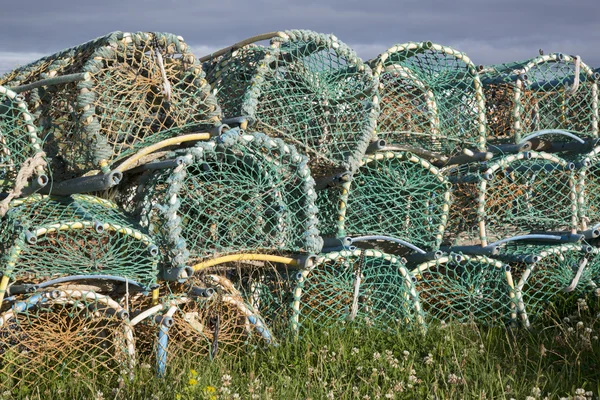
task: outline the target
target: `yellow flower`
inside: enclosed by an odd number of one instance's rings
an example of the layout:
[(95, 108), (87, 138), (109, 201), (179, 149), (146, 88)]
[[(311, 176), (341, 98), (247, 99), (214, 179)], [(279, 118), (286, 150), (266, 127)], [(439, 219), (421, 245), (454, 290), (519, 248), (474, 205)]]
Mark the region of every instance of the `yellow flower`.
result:
[(181, 394), (177, 393), (175, 397), (176, 400), (181, 400), (182, 397)]
[(199, 382), (196, 379), (192, 378), (190, 378), (188, 384), (189, 382), (189, 385), (193, 386), (197, 384)]
[(212, 386), (207, 386), (203, 389), (206, 394), (211, 394), (216, 393), (216, 388)]
[(193, 378), (196, 378), (198, 375), (197, 371), (193, 369), (191, 369), (190, 372)]

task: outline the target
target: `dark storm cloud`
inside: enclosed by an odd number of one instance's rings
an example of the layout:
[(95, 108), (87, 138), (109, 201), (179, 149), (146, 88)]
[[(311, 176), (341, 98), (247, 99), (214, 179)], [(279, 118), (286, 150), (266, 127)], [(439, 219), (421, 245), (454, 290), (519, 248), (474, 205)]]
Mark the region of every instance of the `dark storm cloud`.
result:
[(0, 19), (0, 72), (43, 55), (84, 42), (112, 31), (166, 31), (182, 35), (199, 56), (247, 37), (268, 31), (296, 28), (332, 33), (356, 49), (362, 58), (371, 58), (396, 43), (427, 40), (449, 45), (467, 53), (476, 64), (486, 64), (534, 57), (540, 47), (547, 52), (557, 51), (581, 55), (584, 61), (593, 66), (600, 66), (600, 0), (551, 0), (529, 1), (506, 0), (502, 1), (472, 0), (439, 1), (419, 0), (402, 1), (392, 0), (295, 0), (248, 1), (244, 0), (195, 1), (189, 0), (104, 0), (75, 2), (71, 0), (13, 1), (9, 7), (4, 7)]

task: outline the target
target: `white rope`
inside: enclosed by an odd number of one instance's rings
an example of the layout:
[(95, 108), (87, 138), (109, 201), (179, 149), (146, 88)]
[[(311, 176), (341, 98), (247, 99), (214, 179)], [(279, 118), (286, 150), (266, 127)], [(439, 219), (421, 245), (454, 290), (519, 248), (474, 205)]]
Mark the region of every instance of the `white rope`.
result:
[(575, 73), (573, 85), (569, 86), (570, 85), (566, 85), (566, 89), (567, 94), (572, 95), (574, 95), (577, 91), (579, 86), (580, 80), (580, 71), (581, 57), (579, 56), (575, 56)]
[(362, 275), (360, 269), (356, 272), (356, 277), (354, 283), (354, 290), (352, 306), (351, 312), (348, 318), (352, 322), (356, 317), (358, 310), (359, 291), (361, 282), (362, 280)]
[(167, 77), (164, 65), (162, 56), (158, 48), (155, 48), (155, 53), (157, 60), (158, 65), (160, 69), (163, 80), (163, 93), (166, 97), (168, 101), (171, 101), (171, 85)]
[(580, 261), (578, 270), (570, 285), (564, 288), (563, 291), (568, 293), (573, 291), (576, 287), (581, 277), (582, 273), (584, 269), (587, 264), (588, 260), (589, 259), (585, 258), (581, 261)]

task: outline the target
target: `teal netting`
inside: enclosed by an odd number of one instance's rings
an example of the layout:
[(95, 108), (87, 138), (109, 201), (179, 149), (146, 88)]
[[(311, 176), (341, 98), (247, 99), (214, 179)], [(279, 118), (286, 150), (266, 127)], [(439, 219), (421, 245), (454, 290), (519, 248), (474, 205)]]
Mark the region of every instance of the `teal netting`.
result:
[(484, 256), (471, 256), (453, 253), (434, 260), (422, 263), (410, 273), (416, 278), (415, 289), (419, 296), (420, 302), (427, 321), (434, 320), (449, 322), (453, 321), (460, 322), (505, 323), (516, 318), (516, 298), (510, 268), (503, 263)]
[(182, 133), (211, 127), (219, 122), (220, 111), (205, 79), (201, 66), (180, 37), (171, 34), (146, 32), (130, 33), (116, 32), (44, 58), (0, 77), (0, 83), (23, 94), (45, 141), (45, 151), (53, 158), (55, 173), (80, 174), (103, 168), (145, 146)]
[(79, 195), (63, 198), (34, 195), (22, 200), (14, 201), (0, 228), (0, 268), (4, 277), (9, 277), (12, 283), (18, 286), (42, 283), (50, 279), (76, 275), (111, 275), (135, 281), (147, 288), (156, 283), (157, 276), (158, 250), (153, 241), (135, 222), (120, 211), (114, 203), (91, 196)]
[[(489, 130), (488, 141), (493, 144), (498, 143), (519, 143), (527, 133), (548, 129), (563, 129), (588, 138), (598, 137), (598, 76), (578, 57), (574, 57), (560, 53), (553, 53), (518, 62), (488, 66), (483, 69), (481, 78), (486, 98), (486, 111)], [(554, 136), (555, 141), (569, 140), (562, 136)]]
[(145, 183), (140, 193), (139, 201), (142, 220), (150, 226), (150, 231), (161, 235), (170, 250), (171, 262), (176, 267), (231, 253), (256, 252), (278, 253), (285, 252), (299, 252), (314, 253), (320, 251), (322, 244), (317, 228), (314, 183), (307, 165), (307, 158), (299, 154), (294, 147), (279, 139), (270, 138), (261, 133), (243, 134), (234, 130), (223, 135), (216, 141), (198, 143), (195, 147), (174, 153), (172, 157), (181, 157), (182, 164), (174, 169), (158, 171)]
[(376, 77), (380, 80), (381, 112), (378, 120), (377, 135), (388, 143), (419, 148), (447, 155), (453, 155), (463, 148), (472, 148), (485, 151), (486, 139), (485, 104), (478, 72), (474, 64), (465, 54), (451, 48), (429, 42), (410, 42), (392, 47), (370, 62), (374, 69)]
[(284, 139), (309, 157), (314, 174), (319, 175), (330, 173), (332, 169), (352, 169), (360, 161), (374, 132), (378, 110), (377, 93), (377, 82), (368, 66), (364, 65), (354, 52), (334, 36), (305, 31), (293, 30), (273, 33), (269, 47), (250, 44), (241, 48), (234, 48), (220, 57), (206, 62), (207, 78), (215, 90), (226, 117), (249, 116), (253, 129), (262, 131), (271, 136)]
[(382, 329), (394, 326), (403, 326), (408, 324), (423, 325), (423, 319), (418, 296), (409, 272), (405, 267), (402, 259), (374, 250), (356, 250), (336, 252), (320, 255), (314, 263), (300, 272), (294, 294), (292, 325), (296, 331), (304, 325), (326, 326), (353, 321)]

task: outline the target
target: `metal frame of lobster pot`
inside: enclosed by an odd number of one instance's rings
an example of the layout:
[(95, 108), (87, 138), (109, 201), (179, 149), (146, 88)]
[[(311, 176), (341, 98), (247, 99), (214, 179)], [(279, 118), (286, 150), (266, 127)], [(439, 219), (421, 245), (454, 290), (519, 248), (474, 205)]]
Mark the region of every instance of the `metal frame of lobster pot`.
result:
[[(311, 169), (315, 178), (354, 169), (364, 154), (374, 132), (378, 110), (378, 85), (370, 70), (350, 48), (334, 36), (303, 30), (291, 30), (269, 33), (253, 37), (201, 58), (208, 79), (216, 93), (225, 116), (224, 123), (236, 123), (284, 140), (309, 157)], [(258, 43), (269, 40), (268, 44), (263, 46)]]
[(35, 122), (41, 129), (40, 135), (46, 138), (44, 149), (52, 161), (55, 180), (64, 180), (100, 172), (107, 173), (116, 162), (154, 143), (186, 133), (209, 129), (220, 123), (220, 110), (206, 80), (201, 66), (181, 37), (166, 33), (148, 32), (127, 33), (116, 32), (62, 51), (21, 67), (0, 77), (0, 83), (23, 95)]
[(444, 156), (455, 156), (463, 151), (472, 152), (486, 152), (486, 135), (485, 106), (481, 84), (476, 66), (465, 54), (449, 47), (429, 42), (409, 42), (394, 46), (369, 62), (380, 83), (381, 109), (377, 126), (377, 138), (385, 140), (389, 144), (404, 146), (407, 150), (418, 149)]

